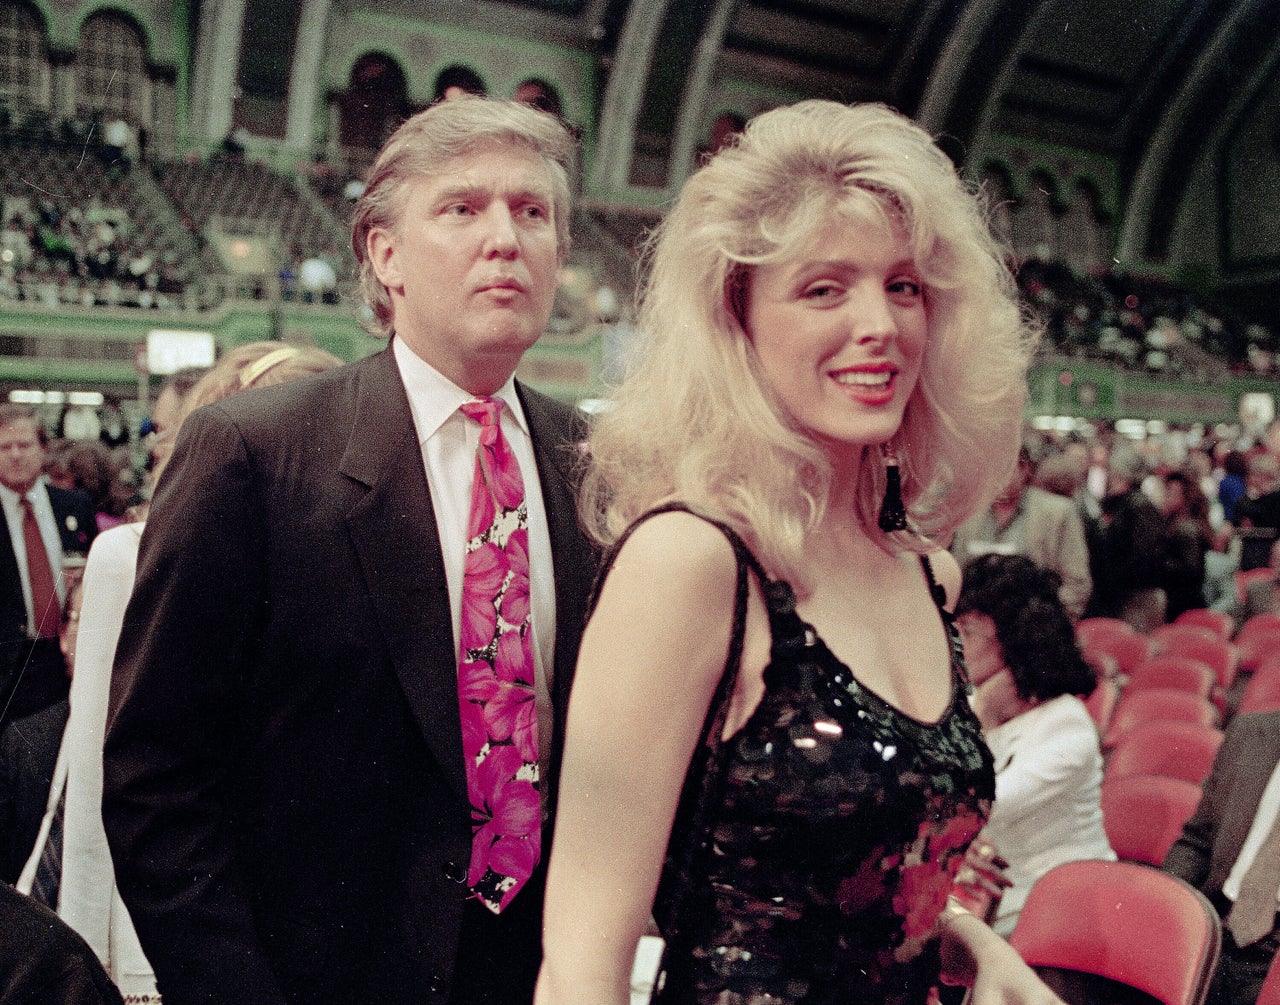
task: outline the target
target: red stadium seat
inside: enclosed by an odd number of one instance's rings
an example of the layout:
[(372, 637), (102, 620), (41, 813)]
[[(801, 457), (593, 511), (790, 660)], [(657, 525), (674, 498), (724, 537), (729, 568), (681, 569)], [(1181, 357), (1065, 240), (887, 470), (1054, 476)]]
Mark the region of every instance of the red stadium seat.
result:
[(1234, 683), (1239, 663), (1239, 653), (1234, 643), (1216, 638), (1205, 638), (1192, 634), (1179, 634), (1168, 636), (1157, 644), (1163, 654), (1194, 657), (1206, 663), (1213, 669), (1219, 686), (1224, 690), (1229, 690)]
[(1204, 608), (1195, 608), (1183, 612), (1176, 617), (1174, 624), (1187, 624), (1205, 627), (1211, 629), (1219, 639), (1230, 640), (1234, 630), (1234, 622), (1231, 616), (1225, 612)]
[(1177, 778), (1199, 785), (1207, 778), (1223, 738), (1222, 731), (1214, 727), (1192, 722), (1162, 721), (1148, 721), (1136, 724), (1121, 736), (1108, 757), (1105, 770), (1107, 779), (1135, 775), (1154, 775)]
[(1140, 663), (1151, 656), (1153, 647), (1149, 638), (1131, 629), (1128, 633), (1097, 633), (1087, 641), (1077, 636), (1081, 650), (1088, 659), (1095, 654), (1109, 656), (1115, 660), (1120, 672), (1127, 675)]
[(1261, 612), (1250, 617), (1241, 627), (1234, 638), (1238, 644), (1255, 632), (1263, 631), (1268, 632), (1280, 632), (1280, 614), (1269, 612)]
[(1119, 699), (1120, 691), (1118, 684), (1112, 677), (1100, 675), (1097, 685), (1092, 693), (1083, 700), (1101, 735), (1107, 731)]
[(1149, 688), (1166, 688), (1188, 691), (1206, 699), (1210, 697), (1217, 679), (1213, 668), (1208, 664), (1193, 657), (1174, 654), (1155, 656), (1140, 663), (1132, 671), (1126, 686), (1126, 691)]
[(1088, 617), (1080, 620), (1077, 624), (1075, 629), (1078, 641), (1082, 644), (1087, 644), (1098, 638), (1129, 634), (1136, 634), (1136, 630), (1126, 622), (1118, 618), (1102, 617)]
[(1179, 878), (1133, 862), (1078, 861), (1057, 866), (1033, 886), (1009, 941), (1030, 966), (1093, 974), (1147, 993), (1166, 1005), (1202, 1005), (1221, 947), (1221, 928), (1216, 912), (1205, 897)]
[(1168, 651), (1175, 641), (1187, 638), (1219, 639), (1214, 630), (1200, 625), (1175, 623), (1161, 625), (1151, 631), (1149, 635), (1158, 652)]
[(1280, 626), (1274, 627), (1261, 626), (1248, 633), (1242, 632), (1233, 643), (1236, 647), (1239, 660), (1239, 671), (1244, 672), (1251, 672), (1267, 659), (1280, 653)]
[(1132, 774), (1104, 779), (1101, 791), (1103, 822), (1110, 845), (1121, 860), (1159, 866), (1180, 834), (1186, 821), (1197, 807), (1201, 794), (1200, 785), (1180, 778)]
[(1122, 694), (1103, 742), (1104, 748), (1114, 747), (1121, 736), (1140, 722), (1155, 721), (1182, 721), (1217, 727), (1220, 721), (1219, 712), (1209, 700), (1188, 692), (1164, 688), (1143, 688)]
[(1238, 571), (1233, 575), (1236, 591), (1237, 601), (1243, 605), (1247, 599), (1247, 586), (1254, 582), (1261, 582), (1274, 577), (1274, 570), (1264, 567), (1245, 571)]
[(1254, 672), (1246, 687), (1236, 714), (1280, 709), (1280, 655), (1273, 655), (1261, 663)]
[(1276, 955), (1272, 962), (1263, 983), (1259, 996), (1256, 1001), (1256, 1005), (1280, 1005), (1280, 955)]

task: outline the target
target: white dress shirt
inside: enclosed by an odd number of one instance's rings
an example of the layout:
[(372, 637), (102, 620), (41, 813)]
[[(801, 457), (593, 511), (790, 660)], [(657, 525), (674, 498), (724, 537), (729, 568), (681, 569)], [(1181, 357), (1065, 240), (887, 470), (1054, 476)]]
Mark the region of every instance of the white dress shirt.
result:
[[(23, 496), (0, 483), (0, 504), (3, 508), (11, 542), (20, 575), (28, 620), (28, 634), (35, 636), (36, 624), (32, 611), (33, 606), (24, 531)], [(39, 480), (25, 496), (30, 500), (50, 564), (60, 605), (66, 601), (62, 572), (64, 557), (62, 552), (60, 531), (43, 480)]]
[[(458, 411), (461, 405), (478, 397), (458, 387), (410, 350), (401, 339), (393, 339), (392, 350), (406, 390), (422, 454), (444, 562), (451, 611), (455, 653), (459, 645), (461, 600), (473, 476), (481, 426)], [(502, 399), (501, 428), (520, 466), (528, 515), (531, 610), (539, 752), (545, 779), (546, 760), (550, 751), (553, 713), (550, 698), (555, 636), (554, 573), (550, 535), (528, 423), (515, 390), (513, 378), (491, 397)]]
[[(1222, 893), (1233, 902), (1239, 897), (1243, 877), (1251, 866), (1258, 851), (1280, 812), (1280, 762), (1274, 769), (1261, 797), (1253, 822), (1237, 859), (1223, 884)], [(1280, 889), (1276, 896), (1280, 902)]]

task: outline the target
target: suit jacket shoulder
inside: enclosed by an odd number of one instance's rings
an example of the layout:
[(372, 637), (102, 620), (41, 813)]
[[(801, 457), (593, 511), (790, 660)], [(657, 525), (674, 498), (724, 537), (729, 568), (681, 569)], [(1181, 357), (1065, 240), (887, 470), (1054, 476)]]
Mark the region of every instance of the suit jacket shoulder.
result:
[(62, 489), (54, 486), (46, 486), (52, 508), (58, 523), (62, 549), (66, 552), (86, 553), (97, 531), (96, 514), (92, 498), (83, 491)]

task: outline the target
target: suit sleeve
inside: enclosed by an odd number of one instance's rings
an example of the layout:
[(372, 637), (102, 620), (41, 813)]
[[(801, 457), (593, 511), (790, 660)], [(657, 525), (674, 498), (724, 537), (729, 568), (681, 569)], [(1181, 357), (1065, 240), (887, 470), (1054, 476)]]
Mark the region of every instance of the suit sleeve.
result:
[(1250, 746), (1248, 720), (1239, 720), (1231, 725), (1217, 754), (1210, 774), (1203, 786), (1200, 802), (1164, 860), (1163, 869), (1202, 890), (1210, 871), (1214, 844), (1225, 813), (1236, 767)]
[(255, 496), (252, 458), (240, 432), (216, 407), (193, 414), (184, 424), (175, 452), (161, 483), (141, 543), (136, 586), (126, 610), (112, 677), (104, 754), (103, 817), (119, 887), (167, 1005), (248, 1001), (269, 1005), (284, 1001), (257, 935), (235, 858), (234, 839), (238, 744), (244, 707), (243, 686), (265, 600), (263, 507)]
[(1091, 596), (1093, 587), (1089, 563), (1089, 556), (1082, 519), (1074, 504), (1064, 509), (1059, 531), (1058, 551), (1062, 583), (1060, 589), (1060, 599), (1074, 621), (1082, 616)]

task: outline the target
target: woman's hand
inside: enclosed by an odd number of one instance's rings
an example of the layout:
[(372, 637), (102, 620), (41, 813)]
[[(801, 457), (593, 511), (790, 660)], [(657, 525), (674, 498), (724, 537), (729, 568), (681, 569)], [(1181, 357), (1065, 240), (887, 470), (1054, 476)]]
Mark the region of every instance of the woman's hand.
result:
[(941, 919), (942, 976), (945, 982), (972, 986), (970, 1005), (1063, 1005), (1060, 999), (1043, 983), (1010, 945), (977, 918), (960, 908), (949, 906)]

